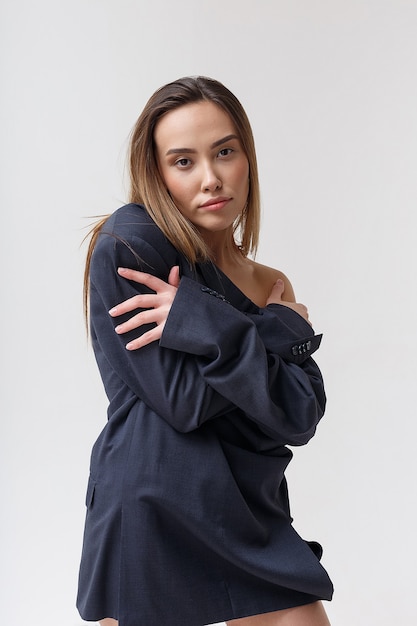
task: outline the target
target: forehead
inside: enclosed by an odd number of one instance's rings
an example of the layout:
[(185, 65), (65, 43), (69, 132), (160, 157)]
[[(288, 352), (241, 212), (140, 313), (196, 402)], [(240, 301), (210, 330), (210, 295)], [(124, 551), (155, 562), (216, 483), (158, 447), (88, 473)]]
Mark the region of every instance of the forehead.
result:
[(159, 149), (174, 147), (192, 147), (196, 144), (207, 142), (211, 143), (228, 134), (236, 133), (236, 129), (228, 113), (212, 102), (202, 101), (184, 105), (165, 114), (158, 122), (155, 128), (154, 137), (156, 144)]

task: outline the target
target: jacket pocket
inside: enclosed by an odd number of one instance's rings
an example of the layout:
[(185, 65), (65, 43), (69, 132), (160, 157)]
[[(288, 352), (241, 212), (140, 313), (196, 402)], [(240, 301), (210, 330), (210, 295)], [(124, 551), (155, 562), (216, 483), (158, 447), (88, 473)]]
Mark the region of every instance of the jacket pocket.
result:
[(90, 477), (88, 483), (86, 497), (85, 503), (87, 508), (90, 508), (93, 504), (96, 481)]

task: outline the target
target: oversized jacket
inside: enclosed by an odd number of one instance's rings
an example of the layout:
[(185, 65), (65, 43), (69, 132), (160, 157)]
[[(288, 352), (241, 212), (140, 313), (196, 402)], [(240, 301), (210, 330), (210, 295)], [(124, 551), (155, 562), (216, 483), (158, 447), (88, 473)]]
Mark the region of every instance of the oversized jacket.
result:
[[(87, 513), (77, 603), (82, 618), (94, 621), (107, 617), (119, 619), (119, 626), (197, 626), (299, 605), (332, 597), (332, 583), (319, 561), (322, 548), (314, 542), (304, 542), (292, 527), (284, 472), (293, 454), (285, 445), (303, 445), (313, 436), (326, 404), (321, 373), (311, 356), (322, 340), (302, 317), (284, 305), (255, 306), (212, 262), (191, 266), (156, 226), (142, 206), (131, 204), (118, 209), (103, 226), (92, 258), (90, 276), (91, 333), (95, 355), (109, 401), (108, 420), (93, 448), (87, 495)], [(109, 309), (129, 297), (149, 290), (118, 275), (117, 267), (137, 268), (166, 280), (173, 265), (179, 265), (181, 281), (160, 340), (133, 352), (124, 346), (147, 327), (119, 336), (113, 328), (126, 318), (110, 318)]]

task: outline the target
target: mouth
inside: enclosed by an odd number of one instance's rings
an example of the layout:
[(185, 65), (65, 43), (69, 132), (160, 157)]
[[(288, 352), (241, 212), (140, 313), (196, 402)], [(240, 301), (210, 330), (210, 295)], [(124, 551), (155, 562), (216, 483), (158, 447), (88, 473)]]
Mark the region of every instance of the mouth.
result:
[(223, 208), (231, 199), (230, 197), (215, 197), (217, 198), (212, 198), (208, 200), (203, 204), (200, 205), (200, 208), (203, 208), (209, 210), (219, 210)]

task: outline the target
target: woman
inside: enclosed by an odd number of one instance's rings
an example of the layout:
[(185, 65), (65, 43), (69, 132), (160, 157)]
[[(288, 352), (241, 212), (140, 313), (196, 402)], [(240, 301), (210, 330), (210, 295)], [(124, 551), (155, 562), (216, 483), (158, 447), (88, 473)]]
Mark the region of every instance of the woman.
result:
[(93, 448), (87, 498), (87, 515), (77, 603), (82, 617), (107, 626), (197, 626), (226, 620), (228, 625), (325, 626), (329, 624), (320, 600), (332, 598), (332, 584), (319, 562), (321, 546), (303, 541), (292, 527), (284, 471), (292, 455), (284, 444), (303, 445), (312, 437), (324, 410), (325, 398), (320, 372), (311, 356), (321, 343), (310, 327), (306, 308), (296, 302), (290, 282), (282, 273), (254, 262), (247, 256), (257, 249), (259, 226), (259, 193), (255, 150), (249, 122), (239, 101), (219, 82), (201, 77), (180, 79), (161, 88), (150, 99), (134, 128), (130, 146), (131, 202), (100, 223), (93, 232), (86, 269), (91, 331), (96, 358), (109, 400), (108, 422)]

